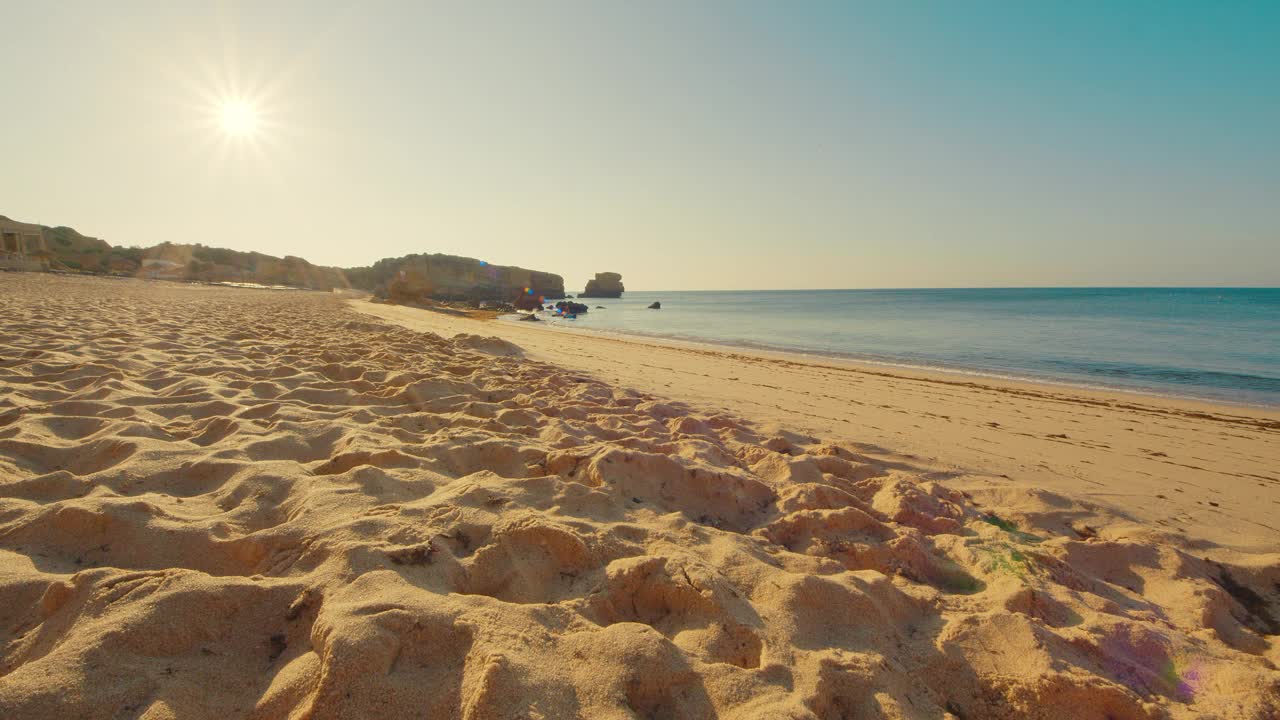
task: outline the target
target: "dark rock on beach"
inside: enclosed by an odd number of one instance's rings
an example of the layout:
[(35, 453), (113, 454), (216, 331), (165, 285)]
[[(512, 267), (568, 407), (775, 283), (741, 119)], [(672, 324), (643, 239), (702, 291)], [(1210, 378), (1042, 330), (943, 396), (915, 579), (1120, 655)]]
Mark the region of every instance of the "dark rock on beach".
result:
[(658, 300), (647, 306), (647, 309), (661, 309), (661, 304)]
[(514, 305), (516, 309), (525, 311), (538, 309), (542, 309), (541, 301), (541, 297), (530, 294), (522, 294), (515, 300)]

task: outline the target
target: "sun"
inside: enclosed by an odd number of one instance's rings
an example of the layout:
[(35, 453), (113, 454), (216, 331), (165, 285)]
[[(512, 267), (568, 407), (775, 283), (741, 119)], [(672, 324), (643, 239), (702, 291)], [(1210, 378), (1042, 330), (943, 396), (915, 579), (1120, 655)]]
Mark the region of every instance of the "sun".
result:
[(250, 137), (256, 133), (259, 122), (259, 114), (255, 106), (249, 102), (242, 99), (227, 99), (222, 102), (220, 110), (220, 122), (222, 130), (226, 135), (234, 137)]

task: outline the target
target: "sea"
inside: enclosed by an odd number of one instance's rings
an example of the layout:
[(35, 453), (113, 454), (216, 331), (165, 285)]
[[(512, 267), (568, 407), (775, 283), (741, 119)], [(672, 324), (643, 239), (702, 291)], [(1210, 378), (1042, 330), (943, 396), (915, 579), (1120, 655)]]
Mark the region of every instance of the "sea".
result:
[[(1004, 289), (920, 289), (628, 292), (620, 299), (580, 299), (592, 309), (572, 320), (542, 316), (553, 325), (577, 331), (645, 336), (1005, 378), (1134, 391), (1267, 407), (1280, 407), (1280, 288), (1012, 288)], [(654, 302), (661, 302), (661, 310), (647, 309)]]

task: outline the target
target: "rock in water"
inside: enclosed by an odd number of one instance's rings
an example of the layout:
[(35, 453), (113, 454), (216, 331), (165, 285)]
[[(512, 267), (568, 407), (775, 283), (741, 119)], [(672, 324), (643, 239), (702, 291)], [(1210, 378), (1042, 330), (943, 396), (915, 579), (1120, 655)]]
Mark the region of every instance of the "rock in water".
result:
[(648, 308), (646, 309), (661, 309), (661, 303), (657, 301), (656, 301), (646, 307)]
[(585, 290), (580, 294), (580, 298), (598, 297), (603, 298), (620, 298), (624, 290), (621, 274), (610, 272), (602, 272), (596, 274), (594, 279), (588, 281)]
[(564, 313), (581, 314), (588, 312), (588, 306), (580, 303), (565, 301), (560, 301), (554, 304), (556, 307), (561, 309)]

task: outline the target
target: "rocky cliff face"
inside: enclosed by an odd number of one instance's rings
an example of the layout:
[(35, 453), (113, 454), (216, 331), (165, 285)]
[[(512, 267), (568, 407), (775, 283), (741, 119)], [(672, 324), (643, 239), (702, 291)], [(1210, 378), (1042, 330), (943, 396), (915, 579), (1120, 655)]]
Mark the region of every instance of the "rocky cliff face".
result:
[(579, 297), (586, 298), (619, 298), (624, 291), (624, 287), (621, 281), (623, 277), (619, 274), (611, 272), (596, 273), (594, 279), (588, 281), (585, 290)]
[(565, 296), (563, 280), (559, 275), (510, 266), (493, 265), (473, 258), (439, 254), (417, 254), (381, 260), (370, 266), (347, 268), (317, 266), (298, 256), (280, 258), (260, 253), (167, 242), (149, 248), (112, 246), (104, 240), (86, 236), (68, 227), (42, 227), (52, 266), (59, 269), (186, 281), (241, 282), (325, 290), (355, 287), (404, 300), (436, 299), (445, 300), (499, 300), (513, 303), (523, 297), (528, 305)]
[(101, 239), (84, 235), (72, 228), (41, 226), (51, 268), (61, 270), (203, 282), (241, 282), (324, 290), (351, 287), (341, 269), (314, 265), (302, 258), (291, 256), (280, 258), (260, 253), (167, 242), (147, 248), (114, 246)]
[(130, 266), (125, 256), (103, 240), (83, 235), (69, 227), (42, 227), (43, 239), (55, 267), (60, 264), (71, 269), (86, 270), (93, 272), (109, 272), (116, 266), (137, 268), (136, 262)]
[(287, 256), (280, 258), (255, 252), (247, 252), (196, 245), (163, 243), (142, 251), (142, 266), (137, 273), (144, 277), (151, 273), (182, 280), (208, 282), (241, 282), (324, 290), (351, 287), (342, 269), (314, 265), (301, 257)]
[(385, 294), (392, 300), (403, 302), (425, 299), (450, 300), (499, 300), (514, 302), (522, 297), (543, 298), (558, 298), (564, 295), (563, 278), (559, 275), (510, 266), (493, 265), (477, 259), (439, 254), (418, 254), (381, 260), (372, 266), (347, 269), (347, 275), (353, 286)]

